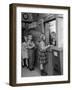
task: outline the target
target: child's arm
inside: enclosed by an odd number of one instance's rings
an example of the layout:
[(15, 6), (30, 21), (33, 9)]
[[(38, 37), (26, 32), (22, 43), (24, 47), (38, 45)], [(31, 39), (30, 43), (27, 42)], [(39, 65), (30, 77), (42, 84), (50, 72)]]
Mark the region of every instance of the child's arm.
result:
[(36, 46), (35, 45), (33, 42), (30, 44), (28, 42), (28, 48), (31, 49)]
[(22, 49), (24, 50), (28, 47), (25, 42), (22, 44)]
[(44, 46), (46, 47), (46, 49), (50, 47), (50, 45)]
[(42, 49), (45, 50), (51, 46), (49, 45), (47, 46), (43, 46)]
[(32, 47), (35, 47), (35, 45), (32, 41)]
[(40, 48), (43, 50), (45, 50), (50, 47), (50, 45), (44, 46), (44, 44), (42, 43), (40, 43)]

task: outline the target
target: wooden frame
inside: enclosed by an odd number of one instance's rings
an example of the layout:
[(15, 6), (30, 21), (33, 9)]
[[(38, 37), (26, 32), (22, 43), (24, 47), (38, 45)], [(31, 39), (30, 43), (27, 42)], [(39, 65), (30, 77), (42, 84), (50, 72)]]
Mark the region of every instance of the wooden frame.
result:
[[(10, 10), (10, 61), (9, 66), (10, 64), (10, 68), (9, 71), (10, 69), (9, 74), (10, 72), (9, 84), (12, 86), (25, 86), (36, 85), (40, 85), (53, 84), (68, 83), (70, 82), (70, 7), (62, 6), (54, 6), (44, 5), (40, 5), (26, 4), (20, 4), (14, 3), (16, 4), (10, 4), (9, 8)], [(16, 8), (19, 7), (26, 7), (31, 8), (29, 7), (34, 8), (40, 8), (49, 9), (47, 8), (54, 9), (60, 9), (58, 10), (62, 9), (60, 10), (64, 9), (62, 10), (68, 10), (68, 80), (60, 81), (54, 81), (50, 82), (46, 81), (47, 82), (41, 82), (27, 83), (16, 83), (16, 75), (17, 77), (16, 72), (16, 52), (17, 54), (16, 49), (16, 41), (17, 43), (16, 32), (17, 32), (16, 29), (17, 31), (16, 26)]]

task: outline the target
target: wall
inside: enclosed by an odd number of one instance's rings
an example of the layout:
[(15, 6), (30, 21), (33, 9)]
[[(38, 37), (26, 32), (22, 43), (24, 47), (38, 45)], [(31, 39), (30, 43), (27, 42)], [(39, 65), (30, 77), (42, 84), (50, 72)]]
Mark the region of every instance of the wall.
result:
[[(55, 5), (59, 6), (57, 5), (66, 6), (71, 6), (71, 12), (72, 10), (72, 0), (0, 0), (0, 90), (72, 90), (72, 82), (70, 84), (59, 84), (49, 85), (37, 86), (33, 86), (23, 87), (25, 86), (21, 87), (13, 87), (9, 86), (8, 82), (9, 84), (9, 4), (12, 3), (28, 3), (43, 4), (51, 5)], [(72, 11), (71, 13), (71, 23), (72, 21)], [(72, 70), (71, 72), (71, 76), (72, 76)], [(72, 37), (72, 36), (71, 34), (71, 39)], [(71, 77), (71, 81), (72, 81), (72, 79)], [(72, 35), (72, 32), (71, 30), (71, 32)], [(71, 28), (72, 29), (72, 25)], [(72, 62), (70, 63), (72, 64)], [(72, 69), (72, 65), (71, 66)], [(72, 51), (72, 48), (71, 49)]]
[(57, 18), (57, 39), (58, 43), (57, 44), (59, 45), (56, 45), (60, 48), (63, 48), (63, 18)]

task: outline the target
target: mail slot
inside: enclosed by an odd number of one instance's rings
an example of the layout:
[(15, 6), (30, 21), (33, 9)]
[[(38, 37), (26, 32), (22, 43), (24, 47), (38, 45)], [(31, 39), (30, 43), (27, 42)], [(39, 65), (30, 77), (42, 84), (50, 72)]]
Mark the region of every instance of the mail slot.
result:
[(61, 67), (62, 65), (61, 66), (62, 62), (61, 63), (62, 59), (61, 56), (62, 58), (61, 54), (62, 56), (62, 51), (58, 49), (59, 50), (55, 49), (57, 50), (53, 49), (52, 52), (52, 59), (53, 71), (53, 75), (61, 75), (62, 73), (62, 69), (64, 68)]

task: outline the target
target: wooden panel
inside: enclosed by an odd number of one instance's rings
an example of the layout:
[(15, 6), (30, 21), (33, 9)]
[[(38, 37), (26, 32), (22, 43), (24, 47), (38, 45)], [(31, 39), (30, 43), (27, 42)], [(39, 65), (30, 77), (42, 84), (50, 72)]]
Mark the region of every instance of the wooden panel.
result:
[(61, 60), (60, 51), (56, 50), (52, 50), (52, 60), (53, 70), (53, 74), (56, 75), (61, 75), (61, 61), (60, 63)]

